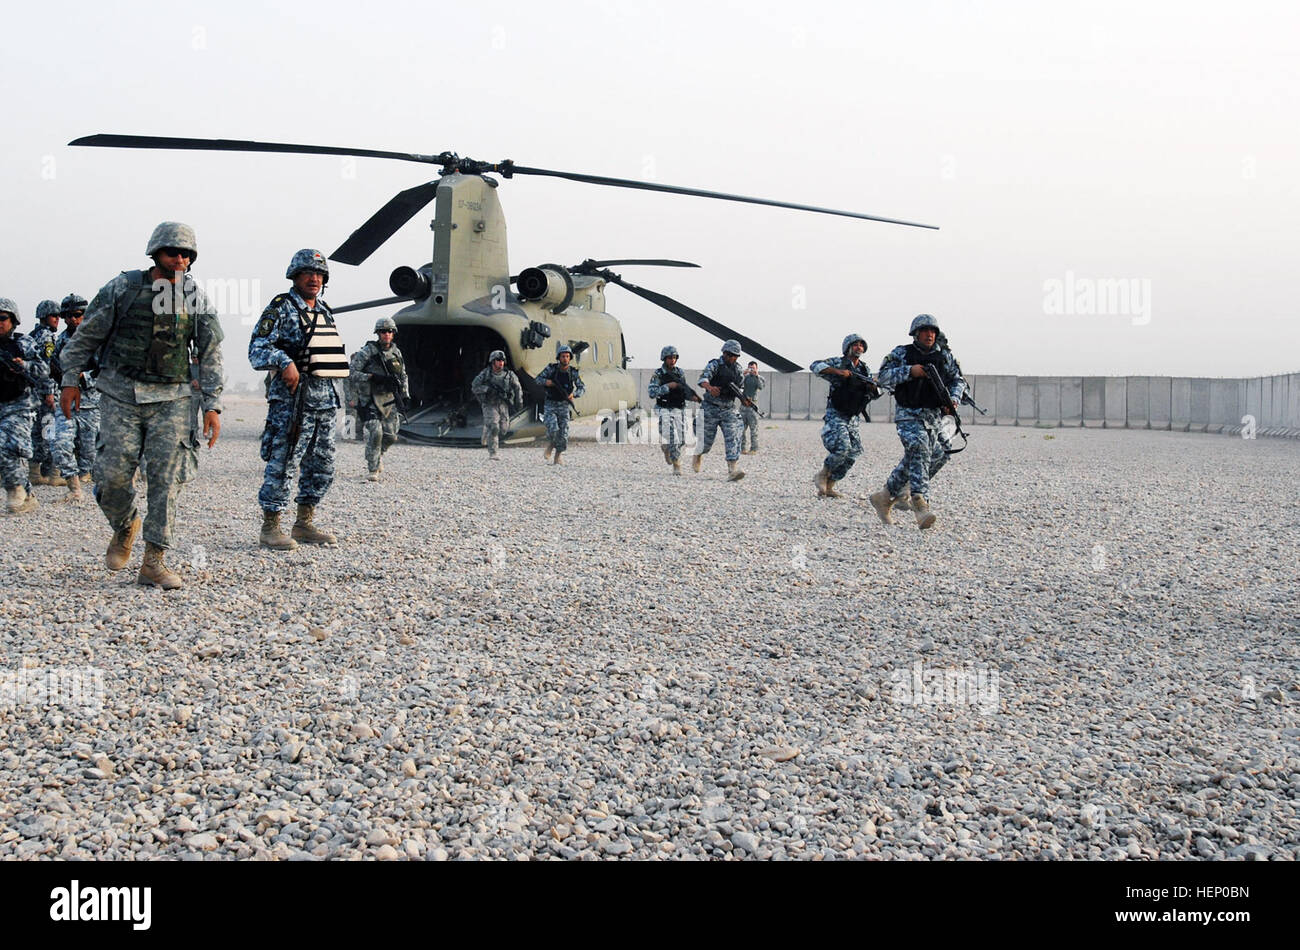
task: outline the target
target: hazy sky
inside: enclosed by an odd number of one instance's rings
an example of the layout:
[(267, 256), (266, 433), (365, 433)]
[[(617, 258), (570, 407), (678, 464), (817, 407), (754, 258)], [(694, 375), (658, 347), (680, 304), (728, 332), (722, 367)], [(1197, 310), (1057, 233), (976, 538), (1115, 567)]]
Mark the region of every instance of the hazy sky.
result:
[[(88, 297), (119, 270), (143, 265), (147, 235), (163, 218), (191, 222), (201, 245), (196, 277), (240, 286), (227, 326), (226, 365), (235, 381), (253, 378), (244, 354), (252, 316), (280, 289), (287, 260), (302, 245), (331, 251), (397, 191), (436, 176), (435, 168), (373, 159), (65, 148), (73, 137), (100, 132), (255, 139), (461, 155), (783, 199), (941, 225), (937, 231), (528, 177), (502, 183), (512, 268), (593, 257), (677, 257), (702, 264), (700, 271), (624, 267), (626, 279), (676, 297), (803, 364), (835, 352), (847, 331), (863, 333), (876, 364), (922, 310), (938, 316), (968, 373), (1254, 375), (1300, 370), (1294, 276), (1300, 241), (1300, 12), (1288, 3), (1025, 3), (582, 3), (378, 3), (22, 4), (6, 11), (1, 294), (19, 300), (28, 330), (36, 301), (75, 290)], [(676, 343), (689, 367), (716, 355), (717, 341), (618, 288), (608, 289), (609, 310), (621, 319), (635, 366), (652, 366), (663, 343)], [(390, 270), (430, 259), (429, 207), (360, 268), (335, 264), (327, 300), (339, 304), (386, 295)], [(345, 340), (359, 346), (382, 309), (345, 317)]]

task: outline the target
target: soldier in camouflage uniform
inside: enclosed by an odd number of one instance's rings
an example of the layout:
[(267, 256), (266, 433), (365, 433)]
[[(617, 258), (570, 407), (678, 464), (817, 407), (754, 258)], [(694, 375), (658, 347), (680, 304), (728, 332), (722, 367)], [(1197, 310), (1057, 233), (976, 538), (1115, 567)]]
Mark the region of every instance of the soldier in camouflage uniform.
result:
[(823, 443), (829, 454), (814, 479), (819, 497), (842, 497), (833, 485), (844, 478), (863, 451), (857, 419), (865, 412), (867, 404), (880, 394), (868, 369), (860, 361), (867, 348), (866, 342), (859, 334), (851, 333), (842, 340), (842, 356), (813, 362), (810, 371), (829, 380), (830, 384), (821, 435)]
[(194, 229), (179, 222), (163, 222), (154, 229), (145, 252), (154, 262), (150, 270), (125, 271), (101, 288), (90, 304), (83, 321), (60, 352), (62, 379), (61, 409), (69, 420), (83, 399), (82, 380), (102, 350), (96, 386), (100, 395), (101, 423), (94, 477), (96, 498), (114, 533), (105, 556), (106, 567), (116, 572), (126, 566), (141, 525), (132, 478), (143, 461), (148, 471), (148, 505), (143, 527), (146, 549), (137, 582), (170, 590), (182, 586), (181, 577), (164, 564), (165, 551), (172, 543), (179, 489), (198, 467), (198, 445), (193, 441), (190, 418), (190, 348), (199, 354), (204, 417), (203, 434), (210, 449), (219, 439), (223, 373), (220, 346), (223, 336), (217, 311), (187, 271), (198, 256)]
[(394, 342), (397, 331), (396, 322), (390, 317), (380, 317), (374, 325), (377, 340), (368, 342), (351, 358), (349, 379), (357, 395), (358, 418), (362, 421), (369, 481), (377, 482), (383, 469), (382, 455), (398, 440), (401, 416), (398, 406), (399, 399), (404, 406), (409, 397), (409, 383), (402, 354)]
[[(904, 448), (904, 456), (888, 478), (883, 489), (871, 495), (869, 499), (883, 522), (892, 523), (892, 508), (910, 487), (911, 506), (920, 529), (930, 528), (937, 518), (928, 505), (929, 481), (946, 462), (949, 445), (941, 430), (942, 416), (956, 413), (966, 385), (952, 352), (936, 345), (940, 328), (934, 316), (922, 314), (913, 319), (909, 332), (914, 342), (891, 351), (882, 362), (879, 375), (880, 385), (891, 390), (896, 403), (895, 420), (897, 431)], [(940, 396), (926, 378), (925, 364), (935, 365), (942, 379), (946, 391)]]
[(522, 387), (515, 373), (505, 368), (506, 353), (495, 349), (488, 357), (488, 366), (475, 377), (471, 385), (471, 390), (481, 403), (483, 420), (482, 443), (488, 448), (489, 459), (498, 459), (497, 451), (500, 439), (508, 432), (512, 413), (522, 408), (523, 402)]
[(740, 410), (742, 425), (741, 442), (744, 446), (746, 433), (748, 433), (750, 446), (748, 450), (742, 449), (742, 454), (756, 454), (758, 450), (758, 433), (759, 423), (758, 394), (765, 386), (765, 382), (758, 371), (758, 364), (752, 360), (747, 366), (742, 385), (746, 397), (752, 402), (754, 406), (741, 405)]
[(688, 392), (684, 372), (677, 367), (679, 354), (676, 348), (670, 345), (661, 350), (662, 365), (652, 376), (649, 382), (649, 396), (656, 400), (656, 409), (660, 441), (665, 460), (672, 467), (674, 475), (681, 475), (681, 451), (685, 441), (685, 404), (688, 399), (699, 403), (700, 398)]
[[(71, 419), (65, 418), (61, 412), (56, 414), (54, 436), (51, 447), (56, 471), (66, 480), (69, 491), (63, 500), (77, 502), (83, 499), (82, 489), (90, 486), (96, 454), (96, 442), (100, 426), (99, 396), (94, 383), (95, 367), (92, 360), (91, 370), (80, 377), (81, 398), (79, 407)], [(65, 323), (65, 330), (57, 337), (51, 366), (53, 379), (62, 379), (61, 354), (83, 320), (88, 301), (78, 295), (70, 294), (61, 301), (60, 310)]]
[(742, 374), (737, 364), (742, 351), (739, 342), (729, 339), (723, 344), (721, 356), (710, 361), (701, 373), (698, 384), (705, 392), (702, 410), (702, 430), (692, 465), (693, 471), (700, 472), (702, 458), (711, 448), (719, 426), (723, 433), (729, 481), (736, 481), (744, 477), (744, 472), (737, 467), (741, 448), (742, 423), (735, 406), (736, 398), (727, 384), (743, 386)]
[(554, 464), (562, 465), (562, 455), (567, 449), (568, 432), (571, 409), (571, 399), (585, 395), (585, 387), (576, 368), (571, 366), (572, 350), (567, 344), (557, 344), (556, 362), (548, 365), (536, 378), (536, 382), (545, 388), (544, 421), (548, 436), (548, 445), (543, 455), (548, 461), (554, 451)]
[(32, 493), (27, 464), (32, 454), (31, 434), (33, 405), (45, 379), (45, 365), (38, 357), (35, 346), (29, 338), (14, 332), (20, 321), (19, 307), (12, 299), (0, 297), (0, 473), (6, 493), (6, 511), (11, 514), (26, 513), (38, 507), (38, 501)]
[(32, 426), (31, 483), (39, 485), (53, 485), (62, 487), (67, 483), (56, 473), (51, 448), (56, 433), (55, 406), (57, 401), (58, 381), (49, 374), (58, 334), (59, 302), (47, 299), (39, 302), (36, 309), (36, 326), (27, 339), (36, 357), (45, 367), (45, 376), (35, 393)]
[[(249, 343), (248, 356), (254, 369), (271, 371), (267, 392), (268, 414), (261, 441), (261, 456), (266, 463), (264, 482), (257, 497), (264, 517), (258, 545), (276, 550), (293, 550), (298, 543), (335, 544), (336, 536), (313, 525), (314, 511), (333, 483), (335, 468), (336, 418), (341, 403), (335, 382), (350, 375), (347, 360), (330, 310), (319, 298), (328, 280), (328, 263), (319, 250), (303, 249), (293, 255), (285, 275), (293, 284), (291, 291), (274, 296), (259, 319)], [(289, 536), (280, 527), (280, 515), (288, 507), (289, 483), (299, 469), (296, 519)]]

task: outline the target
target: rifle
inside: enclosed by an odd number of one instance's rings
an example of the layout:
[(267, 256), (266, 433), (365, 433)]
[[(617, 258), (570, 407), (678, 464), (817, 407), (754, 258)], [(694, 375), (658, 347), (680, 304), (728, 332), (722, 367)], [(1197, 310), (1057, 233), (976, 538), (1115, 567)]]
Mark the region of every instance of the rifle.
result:
[(969, 405), (982, 415), (986, 415), (987, 411), (979, 406), (971, 396), (968, 390), (963, 392), (960, 402), (963, 405)]
[(287, 471), (292, 460), (301, 432), (303, 415), (305, 408), (305, 394), (309, 377), (305, 371), (300, 371), (299, 380), (294, 392), (294, 403), (292, 419), (288, 434), (284, 464)]
[(943, 414), (952, 416), (955, 423), (955, 432), (963, 438), (963, 446), (959, 449), (954, 449), (950, 447), (944, 449), (945, 455), (957, 454), (967, 448), (968, 438), (961, 425), (959, 413), (943, 383), (937, 367), (932, 363), (922, 363), (925, 375), (933, 391), (940, 400), (940, 410)]
[(384, 370), (381, 386), (393, 394), (397, 411), (402, 415), (406, 415), (409, 409), (409, 401), (401, 390), (400, 381), (393, 372), (387, 360), (381, 351), (380, 360)]
[(766, 416), (759, 408), (756, 402), (745, 395), (742, 387), (733, 382), (727, 381), (725, 392), (729, 392), (740, 400), (741, 404), (754, 410), (760, 418), (766, 418)]

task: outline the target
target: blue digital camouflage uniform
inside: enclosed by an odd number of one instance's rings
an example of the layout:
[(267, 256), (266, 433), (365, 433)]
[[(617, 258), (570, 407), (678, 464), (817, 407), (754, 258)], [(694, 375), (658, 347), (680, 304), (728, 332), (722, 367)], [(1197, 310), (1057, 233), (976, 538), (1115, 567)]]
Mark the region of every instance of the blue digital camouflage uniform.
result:
[[(696, 454), (703, 455), (710, 451), (719, 427), (723, 433), (725, 448), (725, 457), (728, 462), (738, 461), (740, 455), (743, 426), (734, 396), (730, 398), (723, 396), (715, 397), (702, 388), (702, 428)], [(702, 387), (709, 383), (719, 366), (725, 362), (722, 357), (712, 359), (700, 374), (698, 385)]]
[[(65, 478), (91, 475), (97, 455), (96, 444), (100, 427), (100, 400), (93, 373), (82, 373), (81, 378), (81, 393), (80, 406), (69, 420), (60, 412), (55, 412), (55, 429), (51, 449), (55, 470)], [(66, 328), (56, 339), (53, 358), (54, 379), (61, 378), (61, 353), (72, 336)]]
[(0, 473), (5, 490), (21, 485), (30, 492), (28, 464), (32, 455), (32, 416), (38, 391), (42, 390), (48, 379), (48, 370), (39, 357), (37, 344), (33, 343), (30, 337), (15, 332), (11, 334), (25, 364), (22, 372), (28, 383), (27, 390), (15, 398), (0, 403)]
[[(891, 496), (898, 497), (907, 486), (913, 496), (928, 497), (930, 479), (946, 464), (950, 444), (941, 427), (942, 414), (938, 408), (907, 408), (896, 404), (894, 414), (896, 429), (904, 450), (903, 457), (886, 480), (885, 487)], [(895, 348), (883, 359), (878, 376), (878, 384), (892, 392), (909, 378), (910, 366), (907, 360), (907, 345)], [(941, 358), (941, 371), (945, 380), (951, 381), (947, 391), (954, 403), (958, 403), (967, 386), (949, 349), (937, 347)]]
[[(687, 410), (685, 405), (678, 407), (656, 405), (660, 444), (667, 448), (668, 457), (671, 462), (679, 462), (686, 437), (685, 419)], [(667, 384), (671, 382), (685, 384), (686, 380), (682, 370), (675, 367), (671, 370), (664, 364), (654, 372), (649, 382), (648, 391), (650, 398), (657, 400), (662, 398), (667, 399), (673, 391), (669, 389)]]
[(38, 319), (38, 326), (26, 337), (36, 359), (44, 365), (45, 375), (34, 391), (32, 410), (32, 461), (39, 464), (43, 475), (48, 475), (54, 472), (52, 445), (56, 436), (57, 421), (55, 408), (47, 404), (47, 397), (58, 395), (58, 381), (51, 376), (50, 369), (59, 331), (50, 328)]
[[(844, 385), (842, 378), (833, 375), (826, 378), (831, 387), (828, 393), (821, 434), (823, 444), (829, 454), (823, 463), (832, 481), (840, 481), (845, 477), (863, 451), (859, 427), (859, 415), (850, 416), (834, 407), (832, 398), (839, 386)], [(851, 361), (848, 356), (840, 356), (814, 362), (809, 368), (813, 374), (818, 375), (827, 368), (838, 369), (849, 368)], [(859, 371), (871, 377), (870, 371), (859, 361)]]
[(490, 455), (495, 455), (501, 438), (508, 432), (512, 410), (521, 407), (523, 403), (522, 387), (515, 373), (505, 368), (499, 373), (494, 373), (490, 363), (471, 382), (471, 391), (478, 399), (482, 408), (483, 424), (481, 441), (488, 449)]
[[(267, 462), (258, 500), (263, 511), (282, 512), (288, 508), (291, 481), (298, 472), (297, 504), (316, 507), (332, 485), (335, 469), (336, 422), (340, 399), (333, 379), (308, 376), (304, 370), (300, 378), (303, 402), (300, 432), (291, 459), (288, 442), (293, 421), (295, 397), (278, 373), (270, 380), (267, 392), (268, 412), (261, 442), (261, 458)], [(249, 360), (255, 370), (282, 370), (295, 360), (292, 355), (306, 357), (306, 336), (300, 324), (297, 308), (309, 309), (297, 290), (291, 290), (266, 307), (255, 328), (248, 347)], [(324, 309), (323, 303), (317, 300), (317, 309)]]
[[(143, 525), (144, 541), (164, 549), (170, 546), (176, 521), (176, 506), (182, 483), (197, 469), (198, 446), (193, 440), (190, 418), (191, 388), (188, 380), (177, 383), (141, 382), (123, 373), (107, 355), (95, 380), (100, 397), (101, 422), (94, 470), (95, 498), (114, 532), (125, 530), (138, 515), (133, 481), (138, 468), (146, 467), (148, 508)], [(216, 308), (188, 274), (176, 288), (164, 281), (149, 281), (147, 273), (132, 270), (120, 274), (97, 292), (75, 334), (66, 342), (60, 353), (63, 388), (78, 388), (82, 377), (114, 330), (115, 318), (144, 293), (152, 294), (155, 309), (163, 299), (179, 298), (184, 310), (193, 316), (192, 350), (198, 354), (203, 411), (220, 412), (224, 378), (221, 355), (222, 330)]]
[[(567, 444), (571, 407), (567, 400), (563, 401), (546, 399), (544, 403), (544, 423), (547, 430), (548, 440), (557, 452), (567, 452)], [(574, 387), (572, 394), (575, 399), (585, 395), (585, 386), (575, 365), (571, 363), (568, 370), (571, 375)], [(539, 385), (545, 386), (545, 381), (553, 378), (558, 370), (558, 363), (551, 363), (536, 376), (536, 380)]]
[[(758, 441), (759, 419), (758, 409), (741, 405), (740, 411), (742, 422), (741, 440), (743, 449), (746, 432), (749, 436), (750, 451), (755, 453), (758, 449)], [(751, 374), (744, 374), (743, 388), (746, 396), (758, 406), (758, 393), (766, 386), (761, 374)]]

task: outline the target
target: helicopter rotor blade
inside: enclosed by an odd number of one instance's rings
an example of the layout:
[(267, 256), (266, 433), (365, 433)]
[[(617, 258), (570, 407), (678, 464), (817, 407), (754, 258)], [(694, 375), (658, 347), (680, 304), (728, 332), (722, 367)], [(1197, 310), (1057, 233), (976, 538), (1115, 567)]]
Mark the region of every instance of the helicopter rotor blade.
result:
[(330, 256), (331, 260), (354, 265), (362, 263), (416, 214), (434, 200), (440, 181), (434, 180), (398, 193), (358, 229), (337, 249)]
[(745, 352), (762, 360), (779, 371), (789, 373), (798, 372), (802, 367), (750, 338), (665, 295), (639, 287), (623, 280), (620, 276), (606, 271), (601, 276), (614, 283), (676, 315), (722, 340), (733, 339), (739, 342)]
[(588, 273), (592, 270), (608, 266), (629, 265), (679, 267), (697, 268), (701, 266), (694, 263), (674, 260), (660, 259), (632, 259), (598, 260), (586, 259), (582, 263), (569, 268), (570, 273)]
[(555, 177), (581, 182), (673, 194), (679, 194), (799, 210), (868, 220), (885, 223), (938, 230), (936, 226), (842, 210), (705, 190), (666, 185), (649, 182), (567, 172), (523, 166), (508, 163), (510, 175), (533, 175)]
[(331, 306), (331, 314), (339, 314), (399, 303), (409, 302), (414, 298), (398, 296), (393, 296), (385, 298), (371, 300), (337, 307)]
[(384, 158), (431, 164), (443, 164), (447, 156), (377, 150), (262, 142), (239, 140), (108, 134), (97, 134), (78, 138), (68, 143), (72, 146), (192, 150), (263, 152), (330, 155)]

